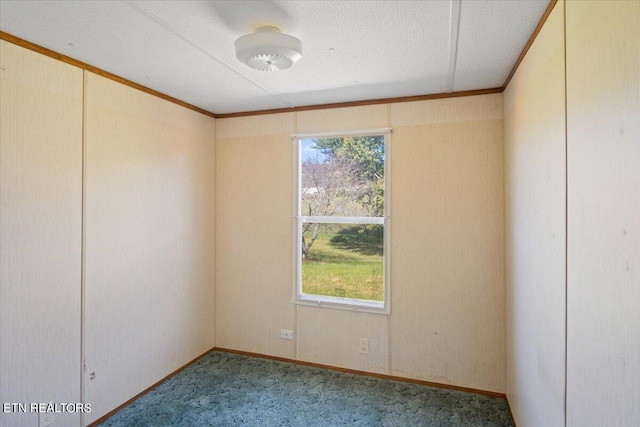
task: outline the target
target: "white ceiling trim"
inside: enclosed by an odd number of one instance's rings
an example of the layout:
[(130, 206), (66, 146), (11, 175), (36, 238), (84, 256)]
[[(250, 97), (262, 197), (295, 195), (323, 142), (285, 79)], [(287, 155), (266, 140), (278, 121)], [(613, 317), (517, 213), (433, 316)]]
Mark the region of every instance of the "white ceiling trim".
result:
[(134, 2), (128, 1), (121, 1), (125, 4), (144, 17), (154, 22), (170, 33), (176, 36), (189, 45), (220, 64), (231, 71), (243, 78), (267, 94), (277, 99), (284, 104), (294, 109), (295, 106), (277, 95), (255, 81), (226, 62), (202, 47), (155, 14), (145, 9)]
[(457, 54), (458, 39), (460, 16), (460, 8), (461, 0), (451, 0), (450, 15), (450, 24), (449, 47), (449, 64), (447, 85), (446, 89), (446, 93), (452, 93), (454, 84), (455, 70)]

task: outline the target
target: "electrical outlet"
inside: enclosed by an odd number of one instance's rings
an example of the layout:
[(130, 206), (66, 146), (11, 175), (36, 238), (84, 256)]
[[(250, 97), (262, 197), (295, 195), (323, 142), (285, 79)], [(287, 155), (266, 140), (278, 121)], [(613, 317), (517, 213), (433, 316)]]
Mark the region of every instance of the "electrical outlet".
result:
[(369, 343), (368, 339), (364, 338), (361, 338), (359, 344), (359, 350), (360, 354), (369, 354)]
[(54, 412), (40, 412), (39, 415), (39, 427), (45, 427), (52, 426), (54, 422)]
[(293, 340), (294, 335), (292, 330), (287, 330), (281, 329), (280, 332), (280, 338), (282, 339)]

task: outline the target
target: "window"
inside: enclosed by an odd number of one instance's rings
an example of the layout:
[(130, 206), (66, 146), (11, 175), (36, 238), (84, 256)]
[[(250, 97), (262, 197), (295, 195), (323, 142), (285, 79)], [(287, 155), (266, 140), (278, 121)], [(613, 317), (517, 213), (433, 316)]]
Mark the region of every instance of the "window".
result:
[(295, 253), (296, 263), (295, 303), (300, 304), (388, 314), (390, 301), (389, 264), (390, 230), (389, 223), (390, 209), (389, 198), (390, 129), (372, 130), (331, 134), (295, 135), (297, 175)]

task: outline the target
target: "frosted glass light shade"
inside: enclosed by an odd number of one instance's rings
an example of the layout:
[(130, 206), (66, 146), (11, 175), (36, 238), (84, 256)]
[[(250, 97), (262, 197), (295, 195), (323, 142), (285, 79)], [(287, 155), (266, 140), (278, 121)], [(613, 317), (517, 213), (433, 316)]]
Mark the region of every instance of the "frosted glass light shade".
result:
[(238, 60), (257, 70), (266, 71), (278, 71), (288, 69), (302, 57), (302, 44), (300, 40), (290, 35), (282, 34), (278, 28), (274, 27), (260, 27), (254, 33), (243, 36), (235, 41), (236, 56)]

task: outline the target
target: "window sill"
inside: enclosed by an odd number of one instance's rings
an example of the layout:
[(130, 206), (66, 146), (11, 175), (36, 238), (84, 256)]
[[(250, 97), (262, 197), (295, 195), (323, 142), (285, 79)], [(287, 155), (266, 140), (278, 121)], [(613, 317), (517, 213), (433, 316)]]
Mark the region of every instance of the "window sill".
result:
[(292, 302), (297, 305), (334, 309), (375, 314), (389, 315), (390, 311), (389, 307), (385, 306), (384, 302), (379, 302), (346, 298), (324, 296), (312, 295), (300, 295)]

